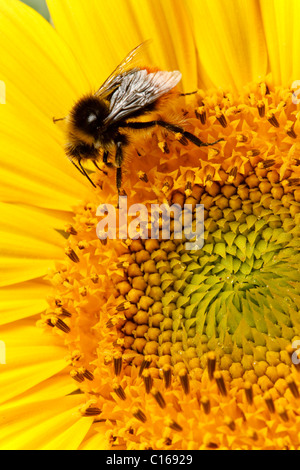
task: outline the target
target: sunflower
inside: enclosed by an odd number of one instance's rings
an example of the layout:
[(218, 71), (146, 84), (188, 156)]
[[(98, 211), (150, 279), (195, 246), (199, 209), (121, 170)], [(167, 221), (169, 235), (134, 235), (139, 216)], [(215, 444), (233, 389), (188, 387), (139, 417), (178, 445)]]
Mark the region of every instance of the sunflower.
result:
[[(297, 57), (299, 2), (294, 1), (148, 0), (81, 1), (77, 0), (47, 0), (54, 27), (18, 0), (1, 0), (0, 17), (2, 31), (0, 77), (6, 87), (6, 104), (1, 107), (1, 262), (0, 341), (5, 347), (5, 365), (0, 361), (0, 449), (125, 449), (129, 450), (166, 449), (298, 449), (300, 445), (299, 391), (300, 377), (295, 345), (299, 345), (300, 333), (299, 217), (300, 207), (300, 110), (293, 84), (300, 76), (300, 65)], [(65, 116), (81, 95), (96, 89), (130, 50), (151, 37), (153, 41), (146, 60), (164, 70), (181, 70), (183, 91), (196, 93), (167, 102), (159, 112), (162, 119), (183, 123), (186, 130), (208, 143), (224, 139), (213, 146), (199, 148), (179, 134), (156, 128), (147, 133), (135, 132), (126, 157), (123, 186), (130, 204), (202, 205), (204, 209), (204, 244), (201, 249), (186, 251), (185, 237), (175, 238), (176, 219), (171, 220), (169, 238), (100, 240), (96, 235), (98, 205), (117, 202), (114, 170), (105, 167), (90, 174), (96, 189), (64, 157), (64, 129), (52, 119)]]

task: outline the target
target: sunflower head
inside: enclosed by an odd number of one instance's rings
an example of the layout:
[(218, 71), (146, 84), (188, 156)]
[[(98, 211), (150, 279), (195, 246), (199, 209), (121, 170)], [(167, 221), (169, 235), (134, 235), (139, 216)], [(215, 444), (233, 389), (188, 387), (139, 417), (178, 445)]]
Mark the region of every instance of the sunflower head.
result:
[[(148, 208), (152, 203), (191, 207), (191, 226), (178, 238), (178, 218), (171, 216), (169, 237), (164, 237), (162, 219), (158, 227), (159, 237), (151, 238), (149, 229), (145, 238), (98, 241), (96, 234), (96, 202), (78, 207), (74, 223), (69, 229), (68, 252), (69, 261), (59, 265), (52, 277), (57, 295), (51, 300), (46, 323), (65, 336), (70, 352), (71, 375), (88, 400), (81, 413), (103, 420), (114, 420), (115, 426), (110, 438), (115, 445), (143, 449), (146, 442), (157, 449), (167, 444), (171, 448), (221, 448), (229, 446), (251, 448), (268, 437), (258, 436), (259, 422), (269, 416), (276, 423), (268, 439), (277, 435), (283, 427), (290, 445), (297, 446), (297, 439), (290, 430), (297, 417), (291, 405), (298, 396), (298, 373), (291, 359), (291, 344), (300, 338), (298, 314), (299, 264), (299, 155), (297, 110), (289, 90), (275, 90), (271, 84), (253, 84), (241, 95), (200, 91), (187, 102), (179, 100), (172, 111), (183, 117), (192, 134), (207, 140), (225, 139), (212, 147), (199, 149), (174, 134), (158, 128), (147, 138), (138, 134), (131, 149), (132, 157), (126, 164), (125, 187), (129, 204), (143, 203)], [(204, 210), (204, 244), (201, 249), (187, 250), (188, 231), (195, 233), (196, 208), (200, 203)], [(95, 177), (99, 186), (98, 199), (106, 201), (114, 197), (115, 189), (108, 176), (99, 172)], [(209, 433), (211, 419), (218, 433)]]
[[(300, 118), (297, 82), (300, 72), (297, 54), (299, 2), (245, 1), (196, 0), (154, 2), (150, 0), (116, 0), (107, 2), (48, 0), (55, 29), (18, 0), (1, 2), (1, 77), (7, 86), (7, 106), (1, 107), (1, 247), (0, 350), (5, 342), (8, 363), (1, 366), (1, 449), (185, 449), (299, 449), (299, 354), (300, 334), (299, 303)], [(157, 125), (148, 129), (133, 129), (122, 167), (124, 199), (118, 204), (114, 167), (105, 164), (97, 132), (105, 111), (96, 103), (93, 92), (127, 52), (147, 37), (154, 38), (152, 62), (162, 70), (181, 70), (184, 91), (199, 90), (185, 97), (169, 94), (152, 113), (141, 118), (140, 128), (151, 118)], [(105, 237), (99, 227), (99, 206), (106, 206), (117, 216), (118, 224), (115, 237)], [(82, 174), (77, 173), (64, 154), (63, 133), (53, 123), (53, 116), (67, 116), (67, 152)], [(165, 230), (163, 217), (158, 217), (153, 236), (151, 210), (153, 206), (170, 213), (169, 231)], [(197, 207), (203, 209), (202, 236), (188, 249), (197, 231)], [(81, 169), (80, 160), (90, 156), (98, 165), (97, 171), (86, 161)], [(0, 102), (5, 93), (0, 82)], [(121, 212), (125, 199), (129, 211)]]

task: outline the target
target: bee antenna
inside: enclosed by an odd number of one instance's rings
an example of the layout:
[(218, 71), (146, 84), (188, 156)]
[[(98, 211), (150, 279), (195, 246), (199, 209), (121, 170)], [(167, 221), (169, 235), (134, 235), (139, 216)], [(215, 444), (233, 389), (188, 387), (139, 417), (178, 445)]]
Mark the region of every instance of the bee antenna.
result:
[(77, 160), (78, 166), (76, 164), (72, 159), (69, 159), (71, 162), (76, 168), (79, 172), (87, 178), (94, 188), (96, 188), (96, 186), (89, 176), (84, 168), (81, 163), (81, 159)]
[(59, 121), (62, 121), (66, 119), (65, 117), (63, 118), (57, 118), (53, 117), (53, 123), (55, 123)]
[(196, 91), (184, 93), (180, 93), (180, 96), (187, 96), (195, 94), (199, 91), (198, 90), (194, 90)]

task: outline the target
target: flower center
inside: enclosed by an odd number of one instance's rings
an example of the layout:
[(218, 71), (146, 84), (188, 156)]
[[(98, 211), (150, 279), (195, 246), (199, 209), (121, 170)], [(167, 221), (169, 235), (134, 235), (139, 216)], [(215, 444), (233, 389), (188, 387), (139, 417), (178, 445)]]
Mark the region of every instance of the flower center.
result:
[[(60, 263), (50, 277), (55, 291), (43, 320), (63, 337), (69, 350), (70, 374), (86, 397), (82, 415), (96, 417), (107, 431), (107, 447), (118, 445), (135, 448), (173, 446), (177, 448), (209, 448), (239, 446), (250, 448), (262, 440), (271, 438), (276, 425), (263, 436), (258, 433), (262, 420), (272, 419), (285, 428), (277, 439), (288, 439), (287, 446), (298, 446), (298, 437), (289, 428), (298, 420), (292, 404), (299, 396), (298, 363), (292, 360), (293, 346), (300, 340), (299, 291), (300, 146), (298, 142), (299, 118), (289, 90), (271, 90), (263, 84), (251, 84), (242, 96), (237, 98), (229, 94), (198, 92), (189, 105), (179, 100), (168, 113), (185, 119), (190, 132), (208, 142), (223, 137), (224, 141), (210, 147), (198, 148), (177, 135), (158, 129), (149, 134), (137, 132), (124, 177), (124, 186), (129, 204), (142, 203), (148, 207), (153, 203), (193, 207), (191, 230), (195, 230), (197, 204), (204, 207), (204, 244), (201, 249), (187, 250), (185, 233), (179, 240), (175, 233), (177, 221), (171, 213), (170, 236), (165, 240), (161, 225), (158, 238), (99, 241), (96, 234), (98, 204), (115, 201), (116, 190), (110, 176), (100, 172), (96, 176), (100, 188), (91, 201), (77, 208), (73, 225), (65, 228), (69, 235), (65, 261)], [(220, 432), (212, 434), (209, 421)], [(238, 437), (229, 444), (228, 433)]]
[(121, 300), (119, 306), (123, 311), (127, 321), (123, 327), (125, 355), (130, 349), (133, 365), (145, 365), (145, 355), (148, 359), (147, 368), (152, 362), (161, 372), (167, 363), (176, 375), (184, 368), (192, 377), (200, 379), (213, 350), (217, 368), (228, 371), (232, 379), (241, 377), (252, 382), (258, 382), (265, 391), (281, 378), (289, 374), (291, 361), (285, 350), (298, 336), (297, 309), (297, 294), (299, 274), (298, 231), (295, 217), (300, 209), (288, 180), (281, 182), (276, 170), (265, 164), (245, 177), (228, 178), (232, 183), (223, 184), (212, 182), (203, 187), (196, 185), (190, 189), (188, 198), (184, 193), (174, 192), (170, 202), (178, 204), (204, 204), (204, 246), (200, 251), (186, 251), (184, 240), (174, 239), (172, 227), (170, 240), (136, 240), (129, 242), (130, 255), (123, 255), (120, 260), (124, 267), (124, 279), (116, 284)]

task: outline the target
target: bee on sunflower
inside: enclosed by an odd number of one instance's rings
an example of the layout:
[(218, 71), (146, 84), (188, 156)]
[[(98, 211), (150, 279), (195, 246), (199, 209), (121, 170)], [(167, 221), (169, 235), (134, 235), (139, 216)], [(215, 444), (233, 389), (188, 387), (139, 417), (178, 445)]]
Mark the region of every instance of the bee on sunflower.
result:
[[(300, 76), (295, 46), (298, 3), (270, 1), (160, 1), (115, 0), (114, 7), (108, 2), (49, 0), (48, 4), (54, 27), (17, 0), (6, 0), (1, 6), (0, 14), (3, 36), (0, 58), (0, 79), (6, 83), (6, 105), (1, 106), (0, 123), (2, 133), (1, 170), (1, 264), (0, 339), (6, 345), (6, 364), (0, 365), (1, 403), (0, 449), (59, 449), (196, 450), (200, 449), (253, 450), (299, 449), (299, 397), (300, 380), (297, 347), (300, 339), (299, 294), (300, 130), (297, 91), (291, 86)], [(153, 110), (153, 122), (174, 123), (176, 129), (159, 125), (133, 130), (122, 160), (123, 179), (118, 188), (126, 193), (128, 205), (143, 204), (191, 205), (194, 214), (198, 203), (204, 207), (204, 243), (203, 248), (187, 251), (184, 238), (175, 237), (176, 219), (170, 221), (170, 237), (104, 240), (97, 238), (97, 207), (108, 202), (117, 203), (115, 169), (97, 160), (98, 169), (87, 166), (82, 170), (95, 187), (70, 164), (64, 153), (65, 123), (53, 125), (53, 116), (66, 116), (80, 97), (98, 89), (100, 85), (127, 53), (150, 36), (156, 46), (148, 64), (156, 64), (160, 70), (181, 70), (183, 92), (198, 90), (189, 96), (178, 96)], [(87, 116), (91, 125), (97, 118), (94, 107)], [(210, 146), (197, 146), (194, 142), (217, 143)], [(111, 15), (117, 4), (119, 15)]]

